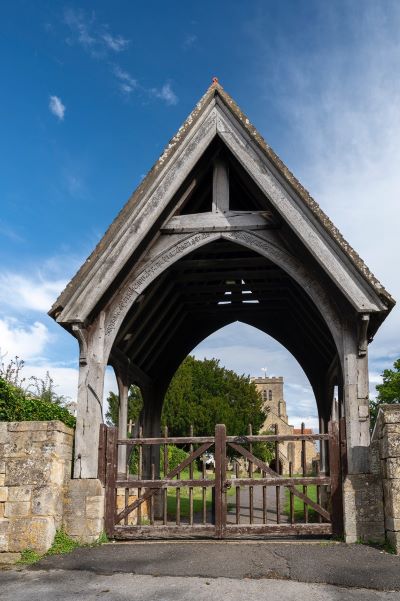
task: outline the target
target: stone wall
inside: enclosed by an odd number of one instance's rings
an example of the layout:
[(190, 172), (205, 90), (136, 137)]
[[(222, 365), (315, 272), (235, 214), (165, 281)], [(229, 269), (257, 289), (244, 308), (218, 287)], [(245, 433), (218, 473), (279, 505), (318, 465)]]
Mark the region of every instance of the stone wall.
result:
[(400, 555), (400, 405), (382, 405), (379, 411), (377, 420), (372, 439), (372, 449), (379, 458), (379, 467), (383, 485), (384, 520), (386, 539)]
[(71, 480), (73, 444), (73, 431), (58, 420), (48, 422), (0, 422), (0, 554), (17, 554), (26, 549), (31, 549), (39, 553), (45, 553), (52, 544), (56, 530), (62, 528), (72, 537), (82, 542), (89, 543), (97, 539), (103, 530), (104, 498), (104, 490), (99, 480)]
[(62, 526), (63, 514), (63, 494), (64, 486), (70, 480), (73, 439), (73, 431), (58, 421), (45, 422), (0, 422), (0, 552), (18, 553), (27, 548), (33, 549), (40, 553), (46, 551), (52, 544), (56, 530)]

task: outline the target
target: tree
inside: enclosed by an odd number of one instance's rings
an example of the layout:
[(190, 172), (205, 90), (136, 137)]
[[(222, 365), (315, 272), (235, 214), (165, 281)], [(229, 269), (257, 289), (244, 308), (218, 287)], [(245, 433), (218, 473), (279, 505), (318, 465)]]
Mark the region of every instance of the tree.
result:
[[(165, 397), (162, 415), (162, 426), (167, 425), (171, 436), (184, 436), (189, 434), (190, 426), (193, 425), (195, 435), (210, 435), (218, 422), (226, 424), (228, 434), (237, 435), (248, 434), (248, 423), (252, 424), (254, 434), (258, 432), (264, 421), (266, 416), (262, 409), (262, 400), (255, 386), (248, 376), (238, 374), (221, 366), (218, 359), (205, 359), (201, 361), (189, 355), (178, 369), (171, 381)], [(128, 419), (137, 420), (142, 404), (140, 390), (136, 387), (131, 387), (128, 402)], [(118, 396), (110, 392), (107, 419), (114, 424), (118, 424)]]
[(378, 413), (380, 404), (396, 404), (400, 403), (400, 358), (394, 362), (393, 367), (395, 369), (385, 369), (382, 374), (383, 382), (376, 386), (378, 394), (376, 398), (370, 401), (371, 427), (374, 427)]
[[(143, 403), (142, 395), (139, 387), (135, 385), (132, 385), (129, 390), (128, 401), (128, 422), (130, 419), (134, 423), (136, 422), (140, 413)], [(108, 410), (106, 414), (106, 420), (108, 425), (118, 425), (119, 403), (119, 396), (111, 391), (108, 397)]]

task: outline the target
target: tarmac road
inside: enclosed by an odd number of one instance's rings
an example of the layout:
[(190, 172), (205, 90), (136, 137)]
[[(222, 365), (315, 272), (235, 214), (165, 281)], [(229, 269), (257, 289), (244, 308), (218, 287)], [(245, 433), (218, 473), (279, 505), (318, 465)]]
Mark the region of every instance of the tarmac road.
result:
[(223, 600), (274, 600), (287, 601), (303, 599), (307, 601), (327, 600), (400, 601), (400, 558), (367, 546), (328, 542), (212, 541), (112, 543), (93, 548), (80, 548), (70, 554), (48, 557), (28, 568), (12, 569), (0, 572), (0, 600), (8, 601), (109, 600), (184, 601)]

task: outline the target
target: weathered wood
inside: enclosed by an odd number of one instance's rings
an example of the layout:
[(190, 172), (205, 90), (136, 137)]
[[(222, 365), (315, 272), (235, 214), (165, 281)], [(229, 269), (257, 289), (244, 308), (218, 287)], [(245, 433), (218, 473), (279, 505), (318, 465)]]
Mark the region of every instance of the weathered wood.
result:
[(178, 526), (174, 525), (163, 526), (165, 525), (145, 526), (138, 527), (132, 526), (128, 527), (122, 526), (116, 526), (114, 532), (114, 539), (127, 539), (131, 540), (136, 539), (159, 539), (170, 538), (174, 539), (197, 538), (215, 538), (215, 527), (209, 524), (203, 525), (196, 525), (190, 526), (183, 524)]
[[(253, 524), (254, 518), (254, 489), (251, 483), (249, 486), (249, 518), (250, 524)], [(248, 466), (248, 470), (249, 480), (253, 480), (252, 475), (253, 477), (253, 462), (249, 459)], [(252, 435), (252, 426), (250, 423), (248, 426), (248, 433), (249, 439)], [(249, 450), (250, 454), (253, 454), (253, 449), (251, 441), (249, 440)]]
[[(292, 441), (304, 440), (308, 441), (329, 440), (330, 436), (328, 432), (324, 434), (302, 435), (262, 435), (242, 436), (226, 436), (226, 443), (237, 443), (244, 444), (250, 442), (259, 442)], [(118, 444), (135, 445), (139, 443), (149, 445), (170, 444), (181, 445), (193, 443), (197, 443), (214, 442), (215, 438), (214, 436), (200, 436), (198, 437), (192, 437), (144, 438), (118, 439)]]
[(225, 467), (226, 447), (226, 432), (225, 425), (221, 424), (217, 424), (215, 430), (215, 513), (215, 522), (216, 538), (223, 538), (226, 524), (226, 511), (224, 511), (224, 505), (223, 501), (224, 493)]
[[(191, 461), (193, 461), (198, 457), (202, 455), (211, 445), (210, 443), (204, 443), (195, 451), (175, 468), (166, 475), (166, 480), (171, 479), (178, 474), (189, 465)], [(133, 502), (121, 512), (117, 515), (116, 519), (116, 523), (122, 520), (125, 516), (138, 507), (158, 490), (160, 490), (155, 487), (146, 491), (141, 497), (137, 499)]]
[(98, 463), (98, 478), (101, 482), (104, 487), (106, 480), (106, 448), (107, 426), (104, 424), (100, 424), (99, 440)]
[(212, 210), (217, 213), (219, 212), (224, 213), (229, 211), (229, 172), (227, 162), (218, 157), (214, 160), (213, 175), (212, 204)]
[(270, 213), (266, 211), (253, 212), (241, 211), (228, 211), (221, 213), (212, 212), (177, 216), (171, 218), (160, 230), (164, 233), (174, 233), (205, 231), (232, 231), (245, 229), (250, 230), (255, 230), (277, 227)]
[(331, 492), (332, 514), (331, 518), (333, 531), (334, 535), (341, 536), (343, 533), (343, 509), (342, 486), (341, 480), (340, 457), (339, 423), (337, 422), (330, 421), (328, 427), (331, 436), (329, 444), (329, 465), (331, 481)]
[(112, 538), (114, 532), (116, 509), (116, 489), (115, 482), (116, 478), (118, 457), (117, 452), (117, 444), (118, 432), (117, 428), (112, 427), (107, 429), (106, 446), (107, 450), (106, 473), (105, 509), (105, 515), (104, 520), (105, 530), (108, 537)]
[(304, 484), (311, 485), (315, 484), (324, 485), (329, 485), (331, 481), (329, 477), (322, 476), (318, 477), (289, 477), (279, 476), (277, 477), (250, 478), (236, 478), (232, 481), (235, 485), (242, 486), (268, 486), (272, 487), (278, 485), (283, 486), (300, 485)]
[[(276, 520), (277, 524), (280, 524), (280, 515), (281, 511), (280, 498), (280, 488), (279, 483), (276, 487)], [(279, 440), (280, 439), (276, 438), (275, 443), (275, 462), (276, 472), (279, 477), (280, 474), (280, 468), (279, 445)], [(275, 424), (275, 432), (276, 436), (279, 436), (278, 430), (278, 426), (279, 425)]]
[(299, 524), (282, 523), (280, 524), (261, 524), (245, 525), (227, 524), (226, 531), (226, 538), (234, 538), (236, 537), (245, 538), (249, 536), (256, 536), (281, 535), (285, 536), (294, 535), (298, 536), (313, 535), (328, 535), (332, 534), (332, 527), (330, 523), (317, 523)]
[[(301, 460), (303, 477), (306, 477), (307, 462), (306, 459), (306, 444), (304, 440), (302, 440)], [(308, 523), (308, 507), (307, 503), (303, 503), (303, 509), (304, 519), (305, 523)], [(303, 484), (303, 493), (307, 498), (307, 486)], [(301, 424), (301, 431), (303, 435), (304, 433), (305, 425), (303, 421)]]
[[(193, 526), (193, 485), (189, 484), (189, 524)], [(189, 466), (189, 476), (192, 481), (193, 479), (193, 474), (194, 476), (193, 467), (193, 462), (191, 462)], [(193, 452), (193, 443), (191, 443), (189, 447), (189, 453), (192, 454)], [(190, 429), (190, 437), (193, 437), (193, 427), (191, 424)]]
[[(241, 454), (247, 458), (252, 460), (259, 468), (275, 476), (279, 476), (279, 474), (273, 470), (265, 463), (259, 459), (252, 455), (243, 447), (235, 443), (229, 443), (231, 447)], [(324, 517), (328, 520), (330, 520), (330, 514), (324, 509), (315, 503), (308, 497), (307, 497), (293, 486), (290, 486), (289, 489), (292, 490), (293, 494), (309, 504), (315, 511), (320, 513)]]

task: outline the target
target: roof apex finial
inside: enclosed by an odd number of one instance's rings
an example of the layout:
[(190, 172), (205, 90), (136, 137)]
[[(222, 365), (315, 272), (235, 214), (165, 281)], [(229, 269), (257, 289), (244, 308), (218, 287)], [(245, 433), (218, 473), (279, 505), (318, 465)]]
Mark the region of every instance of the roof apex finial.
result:
[(220, 82), (219, 81), (218, 77), (214, 76), (212, 79), (212, 85), (216, 85)]

